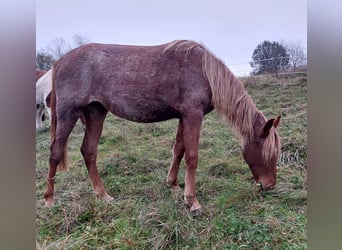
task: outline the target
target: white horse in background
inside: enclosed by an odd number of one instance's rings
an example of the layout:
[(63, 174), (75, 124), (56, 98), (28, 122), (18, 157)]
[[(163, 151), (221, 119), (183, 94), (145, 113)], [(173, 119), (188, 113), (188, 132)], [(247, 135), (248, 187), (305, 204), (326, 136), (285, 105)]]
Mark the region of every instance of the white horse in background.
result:
[(48, 70), (43, 76), (40, 77), (36, 83), (36, 130), (41, 130), (43, 127), (43, 118), (45, 107), (47, 111), (49, 119), (49, 127), (51, 124), (51, 112), (50, 105), (47, 105), (47, 98), (52, 89), (52, 69)]
[[(51, 125), (51, 111), (49, 97), (50, 94), (52, 89), (52, 69), (48, 71), (39, 78), (36, 83), (36, 131), (43, 130), (43, 122), (44, 110), (46, 109), (48, 114), (49, 120), (49, 128)], [(82, 113), (79, 120), (82, 122), (83, 129), (85, 129), (85, 119)], [(37, 75), (36, 73), (36, 77), (38, 77)]]

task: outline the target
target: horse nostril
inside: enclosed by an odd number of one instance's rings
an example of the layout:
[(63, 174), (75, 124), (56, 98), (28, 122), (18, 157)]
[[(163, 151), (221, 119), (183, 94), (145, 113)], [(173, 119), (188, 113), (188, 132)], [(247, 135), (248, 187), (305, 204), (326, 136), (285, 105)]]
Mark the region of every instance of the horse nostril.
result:
[(266, 190), (270, 190), (274, 188), (273, 187), (272, 184), (268, 184), (270, 185), (267, 185)]

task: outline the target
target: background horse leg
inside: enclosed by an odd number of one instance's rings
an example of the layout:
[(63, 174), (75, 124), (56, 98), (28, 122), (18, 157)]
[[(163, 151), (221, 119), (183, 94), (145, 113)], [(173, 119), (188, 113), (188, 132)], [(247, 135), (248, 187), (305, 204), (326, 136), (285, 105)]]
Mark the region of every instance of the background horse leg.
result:
[(43, 121), (42, 117), (43, 119), (44, 110), (44, 106), (41, 104), (37, 104), (36, 113), (36, 130), (40, 130), (43, 126)]
[(47, 126), (51, 127), (51, 121), (52, 123), (51, 114), (51, 91), (44, 100), (44, 103), (48, 113), (49, 121), (49, 125)]
[(81, 148), (81, 152), (84, 158), (87, 168), (88, 172), (96, 197), (102, 198), (107, 201), (111, 201), (113, 198), (107, 194), (105, 190), (102, 182), (99, 176), (96, 164), (98, 143), (102, 132), (103, 125), (106, 115), (108, 111), (99, 103), (90, 103), (83, 111), (85, 126), (85, 134), (83, 142)]
[(64, 112), (66, 120), (58, 120), (56, 130), (55, 138), (51, 145), (50, 152), (51, 150), (49, 161), (50, 166), (49, 168), (47, 181), (47, 185), (46, 189), (44, 193), (45, 201), (45, 206), (53, 206), (54, 188), (54, 184), (57, 166), (64, 156), (65, 153), (64, 150), (67, 144), (68, 138), (78, 118), (78, 116), (74, 113), (70, 113)]
[(51, 125), (51, 108), (47, 107), (46, 106), (47, 113), (48, 111), (49, 122), (48, 126), (50, 129)]
[(176, 140), (173, 151), (173, 158), (168, 172), (167, 179), (167, 183), (168, 187), (169, 187), (176, 191), (180, 189), (177, 179), (178, 170), (179, 170), (180, 163), (183, 157), (185, 149), (184, 150), (183, 133), (183, 124), (182, 119), (180, 119), (176, 136)]
[(201, 211), (201, 206), (196, 197), (195, 188), (195, 176), (197, 167), (198, 159), (198, 153), (200, 132), (203, 116), (202, 114), (187, 114), (184, 119), (183, 124), (183, 135), (185, 151), (185, 159), (186, 167), (185, 178), (185, 182), (184, 199), (186, 203), (190, 208), (190, 212), (191, 211), (196, 213)]

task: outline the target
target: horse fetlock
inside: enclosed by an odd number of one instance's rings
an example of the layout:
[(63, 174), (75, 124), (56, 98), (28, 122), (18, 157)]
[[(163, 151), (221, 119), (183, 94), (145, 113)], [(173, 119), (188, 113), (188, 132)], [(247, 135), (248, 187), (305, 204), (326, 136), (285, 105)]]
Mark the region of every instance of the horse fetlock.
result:
[[(53, 177), (48, 177), (47, 180), (47, 184), (46, 188), (44, 192), (45, 204), (46, 207), (50, 207), (54, 206), (54, 200), (53, 202), (54, 194), (54, 185), (56, 177), (55, 174)], [(50, 174), (48, 175), (50, 176)]]
[(180, 187), (177, 180), (169, 179), (168, 177), (167, 182), (167, 186), (173, 190), (173, 191), (177, 191), (180, 190)]
[(54, 195), (53, 191), (52, 191), (49, 189), (47, 189), (44, 193), (45, 202), (45, 206), (48, 207), (52, 207), (54, 206), (54, 202), (53, 197), (54, 199)]

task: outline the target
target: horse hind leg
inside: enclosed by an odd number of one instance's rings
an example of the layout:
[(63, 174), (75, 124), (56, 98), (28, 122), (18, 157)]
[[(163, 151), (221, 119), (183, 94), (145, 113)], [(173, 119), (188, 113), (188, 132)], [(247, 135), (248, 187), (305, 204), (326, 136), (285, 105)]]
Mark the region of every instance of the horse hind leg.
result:
[(176, 136), (176, 141), (173, 150), (173, 158), (168, 172), (167, 179), (167, 186), (171, 188), (172, 190), (176, 191), (180, 190), (180, 188), (177, 180), (177, 176), (181, 160), (183, 159), (185, 148), (184, 150), (183, 133), (183, 124), (181, 119), (180, 119)]
[(81, 148), (81, 152), (84, 158), (88, 172), (93, 188), (94, 192), (96, 196), (110, 202), (113, 198), (107, 194), (107, 193), (99, 176), (96, 164), (98, 143), (101, 135), (105, 118), (108, 111), (99, 103), (93, 102), (86, 107), (83, 111), (83, 122), (85, 125), (85, 134), (83, 142)]
[(67, 119), (59, 120), (57, 122), (57, 126), (55, 134), (55, 138), (52, 142), (50, 149), (49, 168), (47, 182), (47, 186), (44, 193), (45, 201), (45, 206), (53, 206), (54, 202), (53, 203), (54, 193), (54, 185), (56, 174), (57, 167), (64, 159), (62, 158), (66, 157), (66, 149), (69, 136), (78, 118), (77, 113), (65, 112)]

